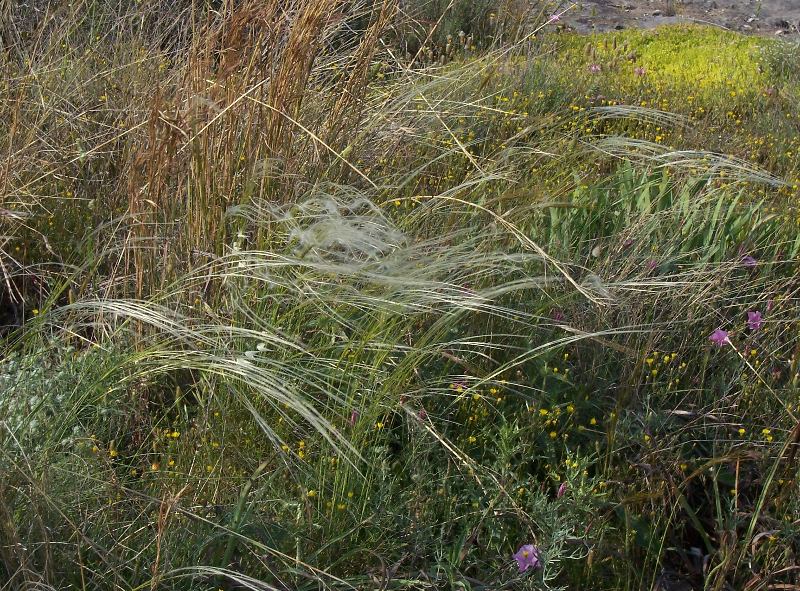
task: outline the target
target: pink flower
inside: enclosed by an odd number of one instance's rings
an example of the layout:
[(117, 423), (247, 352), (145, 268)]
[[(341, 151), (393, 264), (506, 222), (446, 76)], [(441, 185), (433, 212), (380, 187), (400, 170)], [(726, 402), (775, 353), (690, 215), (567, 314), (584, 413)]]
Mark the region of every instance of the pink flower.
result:
[(634, 70), (635, 75), (641, 77), (646, 75), (646, 69), (643, 67), (636, 67)]
[(763, 321), (760, 311), (747, 311), (747, 320), (748, 328), (752, 331), (756, 331), (760, 329)]
[(749, 255), (744, 255), (741, 259), (742, 264), (746, 267), (751, 268), (757, 266), (757, 261), (753, 256)]
[(720, 347), (724, 346), (726, 344), (730, 343), (729, 334), (727, 331), (718, 328), (710, 335), (709, 339), (716, 345)]
[(531, 544), (527, 544), (520, 547), (518, 551), (513, 556), (518, 565), (520, 573), (524, 572), (529, 568), (541, 568), (540, 555), (538, 548)]
[(566, 482), (562, 482), (557, 491), (557, 498), (559, 498), (563, 497), (566, 492), (568, 487), (568, 483), (565, 481)]
[(349, 420), (349, 425), (354, 426), (358, 420), (358, 419), (360, 415), (359, 411), (355, 410), (354, 409), (351, 413)]
[(467, 383), (463, 381), (455, 381), (450, 384), (450, 388), (454, 390), (459, 393), (460, 393), (467, 389), (468, 387)]
[(602, 67), (598, 64), (594, 63), (588, 66), (589, 71), (592, 73), (597, 73), (601, 72)]
[(427, 417), (427, 413), (425, 409), (423, 408), (421, 408), (418, 412), (418, 418), (421, 420), (425, 420)]
[(560, 15), (558, 14), (553, 14), (549, 17), (548, 22), (551, 23), (560, 21)]

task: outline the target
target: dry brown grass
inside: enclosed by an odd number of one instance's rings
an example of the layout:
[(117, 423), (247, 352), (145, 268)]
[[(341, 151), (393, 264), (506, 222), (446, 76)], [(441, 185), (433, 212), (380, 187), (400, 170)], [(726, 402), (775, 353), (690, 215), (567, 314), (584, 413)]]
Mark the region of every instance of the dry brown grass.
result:
[[(165, 11), (164, 22), (136, 27), (131, 14), (119, 15), (110, 32), (98, 28), (95, 36), (75, 46), (77, 31), (56, 27), (56, 12), (48, 12), (21, 46), (22, 61), (8, 50), (0, 63), (4, 76), (0, 149), (0, 206), (10, 213), (2, 218), (8, 234), (1, 259), (8, 292), (30, 260), (44, 260), (44, 254), (15, 258), (13, 242), (34, 233), (48, 249), (50, 242), (37, 223), (24, 221), (50, 216), (59, 225), (63, 217), (85, 215), (64, 232), (92, 231), (92, 226), (117, 220), (97, 237), (101, 250), (117, 240), (116, 262), (107, 261), (114, 292), (144, 297), (181, 272), (223, 254), (229, 239), (225, 215), (228, 206), (257, 198), (287, 203), (296, 192), (296, 174), (312, 183), (358, 131), (369, 72), (383, 32), (392, 24), (397, 8), (395, 0), (357, 2), (303, 0), (287, 3), (249, 1), (223, 4), (219, 11), (201, 9), (197, 2)], [(70, 253), (50, 251), (50, 259), (65, 263)], [(158, 29), (172, 30), (175, 42), (158, 34)], [(90, 202), (91, 213), (75, 213)]]

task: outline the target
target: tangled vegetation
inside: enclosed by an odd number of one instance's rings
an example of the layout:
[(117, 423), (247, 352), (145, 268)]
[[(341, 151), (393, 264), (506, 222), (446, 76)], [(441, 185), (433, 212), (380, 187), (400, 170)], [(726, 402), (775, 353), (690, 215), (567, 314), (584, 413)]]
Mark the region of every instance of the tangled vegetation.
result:
[(699, 26), (582, 36), (559, 30), (559, 6), (510, 2), (399, 4), (393, 0), (261, 2), (82, 2), (46, 4), (35, 23), (11, 18), (0, 59), (0, 199), (3, 329), (0, 369), (0, 589), (398, 589), (788, 589), (799, 584), (800, 522), (796, 448), (800, 441), (798, 144), (799, 50), (792, 45)]

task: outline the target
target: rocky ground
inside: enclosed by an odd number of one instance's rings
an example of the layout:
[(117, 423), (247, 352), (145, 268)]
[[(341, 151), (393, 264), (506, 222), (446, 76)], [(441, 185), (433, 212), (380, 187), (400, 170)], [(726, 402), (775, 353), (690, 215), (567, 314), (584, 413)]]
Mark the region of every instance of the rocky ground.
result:
[(581, 32), (604, 31), (633, 27), (646, 28), (682, 22), (689, 22), (711, 24), (742, 32), (758, 34), (797, 36), (800, 29), (800, 0), (585, 0), (576, 2), (574, 7), (562, 18), (564, 24)]

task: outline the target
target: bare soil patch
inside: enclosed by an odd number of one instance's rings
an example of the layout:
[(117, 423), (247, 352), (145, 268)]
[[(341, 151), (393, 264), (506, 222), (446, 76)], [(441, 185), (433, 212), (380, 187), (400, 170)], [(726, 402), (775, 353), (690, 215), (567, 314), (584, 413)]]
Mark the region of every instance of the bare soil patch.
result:
[(606, 31), (627, 28), (649, 28), (665, 24), (687, 23), (710, 24), (741, 32), (755, 34), (797, 36), (800, 29), (800, 0), (583, 0), (562, 19), (566, 25), (580, 32)]

